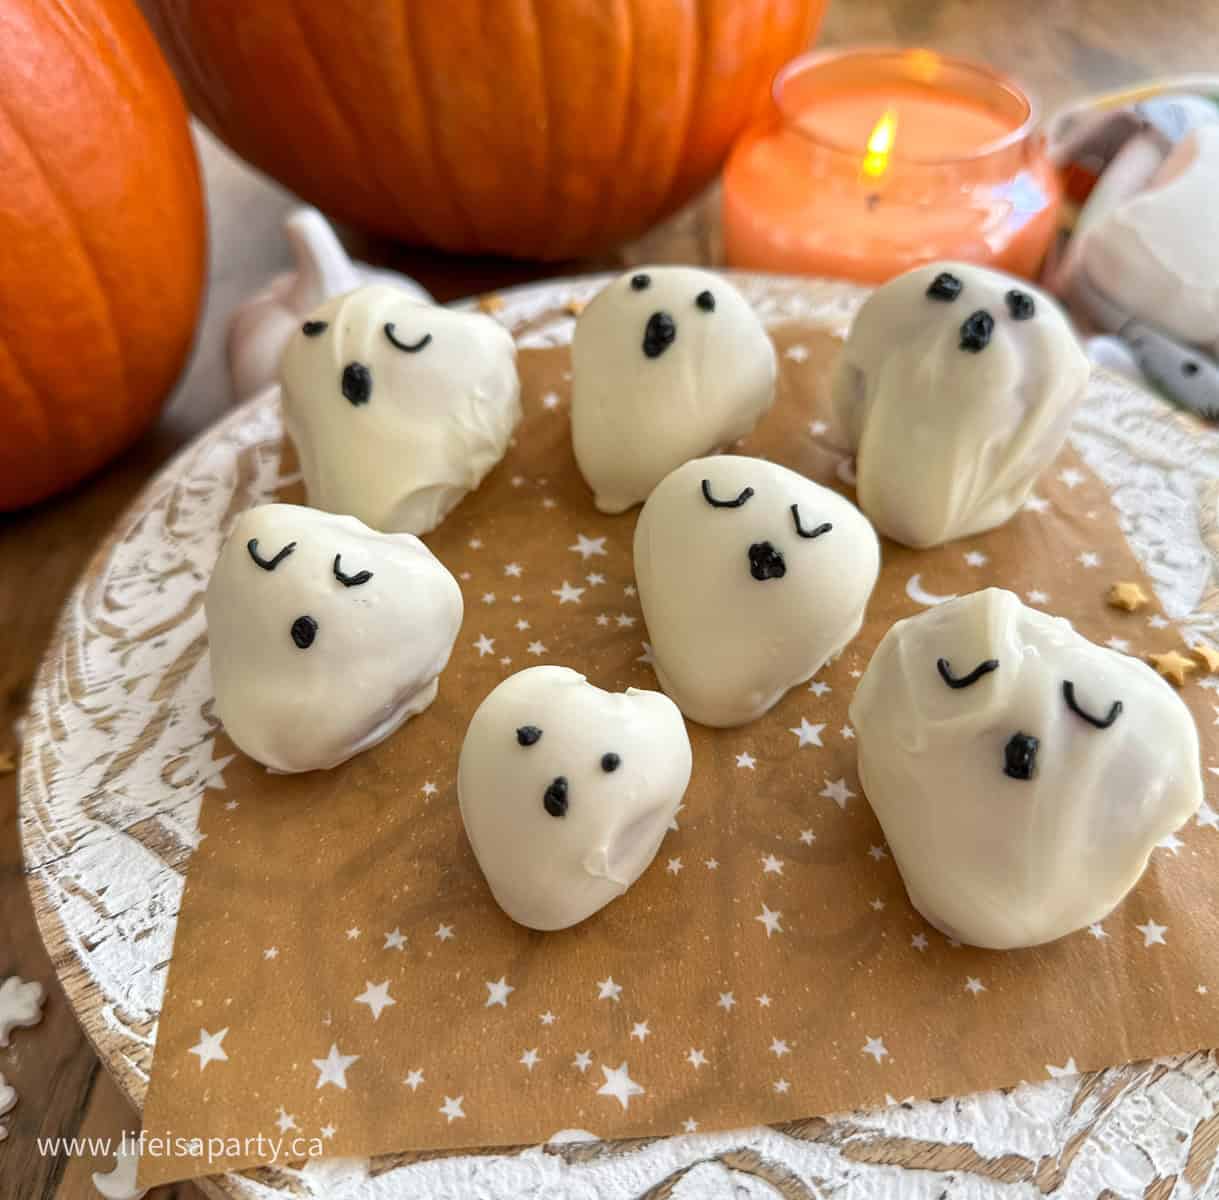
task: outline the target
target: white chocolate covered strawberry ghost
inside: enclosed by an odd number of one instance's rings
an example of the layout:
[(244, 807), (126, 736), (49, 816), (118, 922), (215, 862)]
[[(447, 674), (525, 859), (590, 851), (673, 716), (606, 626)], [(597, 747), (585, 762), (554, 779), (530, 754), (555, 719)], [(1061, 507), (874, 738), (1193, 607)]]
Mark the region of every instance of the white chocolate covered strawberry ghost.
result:
[(461, 814), (472, 848), (498, 904), (516, 922), (538, 930), (558, 930), (581, 922), (628, 889), (651, 863), (689, 783), (693, 756), (681, 713), (660, 693), (632, 689), (616, 694), (595, 687), (575, 671), (560, 666), (540, 666), (517, 672), (495, 688), (474, 713), (462, 746), (457, 774)]
[(938, 263), (914, 269), (877, 289), (857, 314), (835, 370), (832, 389), (836, 415), (855, 454), (858, 503), (879, 531), (909, 546), (927, 547), (988, 530), (1008, 520), (1026, 501), (1036, 479), (1063, 446), (1073, 415), (1085, 395), (1089, 364), (1060, 308), (1047, 296), (1025, 281), (963, 263)]
[(879, 569), (879, 543), (867, 519), (846, 499), (782, 466), (756, 458), (724, 455), (690, 461), (666, 477), (650, 496), (638, 519), (634, 544), (635, 572), (658, 680), (688, 718), (710, 726), (737, 726), (761, 717), (794, 685), (808, 679), (858, 633)]
[(420, 534), (433, 530), (468, 492), (475, 489), (505, 453), (522, 411), (512, 335), (490, 317), (420, 302), (389, 285), (367, 285), (316, 308), (288, 343), (280, 366), (285, 426), (296, 448), (310, 505), (354, 517), (379, 530)]
[(883, 639), (860, 682), (849, 712), (857, 737), (859, 776), (916, 908), (943, 932), (973, 946), (1004, 949), (1042, 944), (1103, 919), (1137, 883), (1154, 846), (1196, 812), (1202, 799), (1198, 736), (1190, 713), (1175, 691), (1144, 662), (1088, 642), (1065, 621), (1026, 606), (1012, 592), (990, 589), (960, 597), (893, 626)]
[(776, 368), (774, 347), (752, 308), (738, 290), (719, 275), (688, 267), (644, 267), (621, 276), (601, 291), (580, 315), (572, 342), (572, 433), (575, 458), (600, 510), (616, 514), (642, 502), (666, 474), (686, 461), (730, 444), (749, 433), (773, 403)]
[(459, 584), (418, 538), (408, 534), (381, 534), (352, 518), (287, 504), (268, 504), (240, 515), (221, 551), (205, 596), (215, 707), (230, 738), (248, 755), (279, 772), (295, 772), (332, 767), (384, 739), (432, 702), (462, 620), (463, 604)]

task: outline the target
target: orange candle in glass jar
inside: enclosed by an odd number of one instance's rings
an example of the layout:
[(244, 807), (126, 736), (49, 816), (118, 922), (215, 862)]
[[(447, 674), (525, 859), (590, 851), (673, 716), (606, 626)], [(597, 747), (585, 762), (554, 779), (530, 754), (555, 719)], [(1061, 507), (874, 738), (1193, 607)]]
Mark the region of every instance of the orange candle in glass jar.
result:
[(1030, 277), (1036, 274), (1055, 232), (1060, 193), (1057, 175), (1043, 154), (1032, 103), (1014, 84), (986, 68), (921, 50), (863, 49), (812, 54), (787, 65), (775, 79), (773, 112), (737, 142), (723, 174), (723, 223), (726, 255), (731, 265), (749, 269), (843, 277), (876, 284), (921, 263), (946, 258), (973, 261)]

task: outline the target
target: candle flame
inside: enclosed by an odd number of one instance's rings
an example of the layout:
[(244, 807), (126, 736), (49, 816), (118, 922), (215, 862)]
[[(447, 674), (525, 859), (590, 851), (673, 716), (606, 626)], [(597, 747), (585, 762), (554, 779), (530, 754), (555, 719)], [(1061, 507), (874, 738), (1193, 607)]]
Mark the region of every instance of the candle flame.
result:
[(867, 141), (866, 153), (862, 166), (863, 175), (873, 179), (878, 179), (886, 173), (896, 137), (897, 123), (897, 112), (890, 107), (882, 115), (874, 127)]

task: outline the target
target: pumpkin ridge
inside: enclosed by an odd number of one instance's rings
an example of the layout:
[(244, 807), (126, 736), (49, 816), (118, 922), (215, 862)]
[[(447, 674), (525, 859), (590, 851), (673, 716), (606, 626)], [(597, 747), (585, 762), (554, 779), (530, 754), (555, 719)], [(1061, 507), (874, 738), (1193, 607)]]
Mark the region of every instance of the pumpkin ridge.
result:
[[(541, 174), (542, 188), (542, 212), (550, 211), (550, 198), (553, 190), (549, 171), (554, 141), (552, 136), (550, 99), (547, 87), (548, 72), (546, 62), (546, 44), (544, 32), (545, 23), (539, 19), (536, 0), (526, 0), (527, 6), (533, 26), (538, 50), (538, 85), (541, 96), (542, 110), (548, 115), (545, 135), (541, 140), (544, 152)], [(551, 248), (561, 233), (558, 222), (552, 222), (548, 227), (543, 245), (544, 249), (539, 252), (539, 258), (549, 258)]]
[(702, 48), (703, 34), (702, 15), (705, 5), (700, 3), (693, 5), (694, 34), (690, 53), (694, 59), (689, 68), (689, 85), (687, 89), (683, 132), (677, 141), (678, 151), (672, 157), (662, 194), (661, 208), (667, 207), (675, 189), (688, 148), (688, 140), (692, 129), (700, 95), (701, 71), (703, 61)]
[[(629, 138), (631, 128), (635, 118), (637, 105), (635, 89), (632, 83), (636, 61), (638, 57), (637, 28), (633, 10), (634, 0), (623, 0), (621, 7), (628, 33), (629, 55), (624, 77), (627, 81), (626, 111), (621, 123), (613, 160), (620, 161), (623, 149)], [(616, 208), (620, 176), (615, 176), (607, 191), (606, 202), (601, 209), (600, 219), (590, 223), (590, 228), (600, 235), (612, 221)]]
[[(41, 428), (42, 436), (36, 448), (41, 457), (45, 457), (46, 448), (54, 444), (52, 425), (49, 415), (39, 402), (40, 394), (28, 369), (14, 350), (9, 339), (0, 336), (0, 378), (4, 376), (3, 365), (6, 360), (18, 380), (23, 386), (25, 395), (34, 401), (22, 406), (22, 412), (31, 411), (35, 417), (34, 423)], [(5, 393), (5, 404), (10, 404), (14, 400), (10, 393)], [(5, 450), (0, 450), (2, 455), (11, 444), (6, 437), (3, 443)], [(0, 489), (0, 504), (4, 504), (2, 487)], [(30, 449), (28, 445), (20, 448), (27, 454)]]

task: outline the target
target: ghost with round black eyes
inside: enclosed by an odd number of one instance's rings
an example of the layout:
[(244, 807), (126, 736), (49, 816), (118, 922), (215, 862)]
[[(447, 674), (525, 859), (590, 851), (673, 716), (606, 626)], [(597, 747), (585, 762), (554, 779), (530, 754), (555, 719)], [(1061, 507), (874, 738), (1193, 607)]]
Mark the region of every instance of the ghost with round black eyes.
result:
[(666, 477), (649, 498), (638, 519), (634, 544), (635, 572), (658, 680), (688, 718), (710, 726), (737, 726), (759, 718), (794, 686), (808, 679), (857, 635), (879, 571), (879, 543), (867, 519), (845, 498), (777, 464), (749, 457), (723, 455), (690, 461)]
[(881, 824), (914, 906), (936, 927), (965, 944), (1005, 950), (1046, 943), (1103, 919), (1138, 882), (1153, 848), (1197, 811), (1202, 798), (1198, 737), (1190, 712), (1175, 691), (1145, 663), (1087, 641), (1064, 620), (1025, 606), (1012, 592), (990, 589), (958, 598), (893, 626), (883, 638), (859, 684), (849, 712), (857, 737), (859, 780)]
[(378, 283), (331, 300), (313, 312), (287, 344), (280, 367), (285, 427), (298, 453), (309, 504), (329, 511), (349, 514), (382, 531), (423, 534), (435, 528), (451, 510), (502, 459), (521, 414), (514, 342), (509, 332), (489, 316), (456, 311), (416, 300), (396, 288)]
[(560, 930), (585, 920), (627, 890), (651, 863), (684, 795), (692, 770), (692, 752), (681, 713), (660, 693), (632, 689), (616, 694), (595, 687), (575, 671), (559, 666), (540, 666), (518, 672), (497, 686), (476, 710), (463, 741), (458, 768), (458, 790), (461, 813), (473, 851), (499, 906), (516, 922), (537, 930)]
[(572, 433), (575, 458), (601, 512), (619, 513), (643, 501), (665, 475), (686, 461), (723, 447), (748, 434), (773, 404), (776, 368), (774, 347), (751, 306), (734, 286), (711, 272), (685, 267), (643, 267), (620, 277), (599, 293), (578, 318), (572, 345)]
[(1049, 297), (1022, 280), (969, 264), (940, 263), (914, 269), (877, 289), (858, 312), (836, 367), (832, 387), (836, 416), (856, 457), (858, 503), (879, 531), (906, 545), (926, 548), (1002, 525), (1025, 503), (1036, 480), (1061, 449), (1074, 414), (1085, 394), (1089, 364), (1061, 310)]
[(414, 535), (376, 533), (356, 519), (287, 504), (268, 504), (242, 512), (222, 548), (207, 589), (205, 605), (216, 711), (233, 743), (254, 759), (282, 773), (329, 768), (378, 743), (433, 701), (463, 616), (462, 594), (456, 580)]

